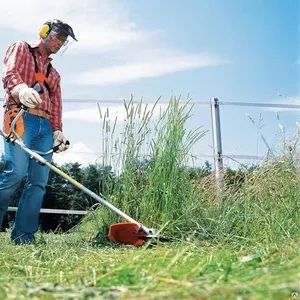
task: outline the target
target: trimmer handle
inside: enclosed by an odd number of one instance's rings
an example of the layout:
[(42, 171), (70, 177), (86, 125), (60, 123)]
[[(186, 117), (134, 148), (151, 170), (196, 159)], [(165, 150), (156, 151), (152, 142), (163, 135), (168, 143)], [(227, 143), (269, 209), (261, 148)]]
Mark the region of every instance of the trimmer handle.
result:
[[(27, 106), (22, 105), (20, 110), (14, 119), (11, 124), (11, 133), (15, 136), (16, 136), (19, 141), (22, 142), (22, 140), (20, 136), (16, 133), (15, 129), (16, 123), (17, 121), (28, 108)], [(36, 153), (41, 155), (45, 155), (49, 154), (53, 152), (57, 152), (57, 151), (59, 147), (62, 143), (61, 141), (61, 143), (57, 145), (48, 151), (46, 152), (35, 151)], [(68, 145), (70, 145), (70, 142), (67, 140), (65, 144)], [(8, 135), (4, 136), (7, 138)]]
[(39, 93), (39, 94), (43, 94), (44, 91), (42, 86), (37, 82), (31, 87)]
[[(57, 145), (52, 148), (53, 152), (57, 152), (59, 148), (60, 145), (64, 143), (62, 141), (61, 143)], [(66, 145), (70, 145), (70, 143), (68, 139), (65, 144)]]

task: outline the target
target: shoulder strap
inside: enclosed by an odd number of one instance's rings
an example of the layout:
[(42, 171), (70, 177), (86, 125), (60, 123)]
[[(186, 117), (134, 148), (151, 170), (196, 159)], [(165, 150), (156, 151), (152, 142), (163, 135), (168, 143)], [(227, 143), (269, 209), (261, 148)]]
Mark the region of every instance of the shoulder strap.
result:
[[(31, 46), (31, 45), (26, 42), (25, 43), (27, 44), (29, 51), (32, 55), (34, 60), (35, 68), (35, 72), (38, 73), (39, 73), (39, 71), (34, 50)], [(50, 62), (47, 67), (47, 69), (45, 77), (48, 78), (50, 74), (52, 66), (52, 65)], [(48, 91), (49, 94), (51, 94), (51, 91), (49, 85), (46, 80), (45, 80), (43, 84)]]
[(34, 51), (34, 50), (31, 46), (31, 45), (26, 42), (25, 43), (27, 44), (29, 51), (32, 55), (34, 60), (35, 68), (35, 72), (37, 73), (39, 72), (37, 63), (36, 58)]
[[(52, 65), (50, 62), (47, 67), (47, 69), (45, 77), (48, 78), (50, 74), (52, 66)], [(44, 87), (45, 86), (49, 93), (50, 96), (51, 94), (51, 92), (50, 87), (47, 81), (45, 79), (44, 83)]]
[(50, 74), (52, 66), (52, 65), (50, 62), (47, 67), (47, 69), (45, 77), (48, 78)]

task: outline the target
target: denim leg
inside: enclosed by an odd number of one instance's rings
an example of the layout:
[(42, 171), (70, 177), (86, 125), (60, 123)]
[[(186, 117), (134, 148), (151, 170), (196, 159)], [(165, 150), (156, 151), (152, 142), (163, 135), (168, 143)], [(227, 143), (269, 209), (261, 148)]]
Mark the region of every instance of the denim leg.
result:
[(4, 171), (0, 175), (0, 226), (2, 225), (3, 219), (9, 205), (11, 201), (13, 195), (17, 189), (19, 187), (27, 172), (28, 166), (29, 155), (24, 151), (17, 146), (5, 140), (4, 142), (5, 158), (4, 156), (5, 162)]
[[(11, 238), (16, 244), (23, 243), (29, 243), (34, 241), (34, 234), (38, 229), (39, 215), (45, 192), (45, 188), (48, 180), (49, 172), (49, 167), (42, 165), (34, 159), (30, 159), (29, 161), (27, 177), (16, 215), (15, 220), (11, 234)], [(33, 150), (45, 152), (51, 150), (53, 143), (53, 132), (49, 121), (39, 117), (30, 115), (30, 117), (35, 119), (37, 133), (31, 141), (31, 149)], [(52, 157), (52, 153), (43, 157), (49, 161), (51, 161)]]

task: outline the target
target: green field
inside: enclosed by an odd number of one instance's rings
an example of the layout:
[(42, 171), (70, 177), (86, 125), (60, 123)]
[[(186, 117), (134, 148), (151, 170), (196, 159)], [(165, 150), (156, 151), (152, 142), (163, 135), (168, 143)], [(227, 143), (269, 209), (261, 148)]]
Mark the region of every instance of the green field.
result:
[(92, 246), (79, 241), (71, 235), (56, 235), (51, 234), (39, 236), (38, 245), (14, 246), (10, 244), (7, 234), (1, 234), (0, 275), (0, 299), (103, 299), (176, 299), (291, 299), (291, 293), (300, 291), (300, 269), (299, 242), (288, 241), (281, 245), (242, 247), (238, 249), (229, 245), (213, 245), (199, 240), (195, 240), (152, 245), (136, 248), (129, 246), (116, 247), (111, 245), (101, 246)]

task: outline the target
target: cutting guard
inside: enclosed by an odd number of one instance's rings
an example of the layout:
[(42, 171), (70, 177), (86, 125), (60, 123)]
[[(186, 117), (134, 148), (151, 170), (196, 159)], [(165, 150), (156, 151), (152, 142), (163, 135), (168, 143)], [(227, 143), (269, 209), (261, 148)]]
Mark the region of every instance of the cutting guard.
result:
[(109, 232), (107, 236), (110, 239), (108, 240), (121, 244), (139, 246), (143, 245), (147, 237), (147, 234), (142, 230), (138, 224), (127, 222), (122, 223), (112, 224), (109, 229)]

